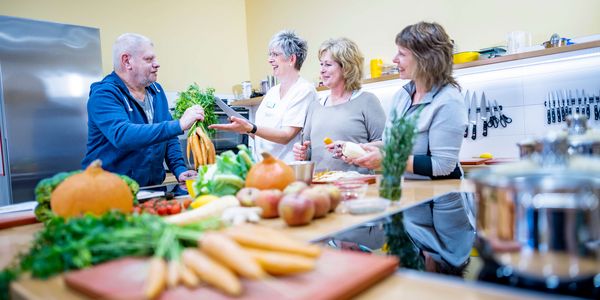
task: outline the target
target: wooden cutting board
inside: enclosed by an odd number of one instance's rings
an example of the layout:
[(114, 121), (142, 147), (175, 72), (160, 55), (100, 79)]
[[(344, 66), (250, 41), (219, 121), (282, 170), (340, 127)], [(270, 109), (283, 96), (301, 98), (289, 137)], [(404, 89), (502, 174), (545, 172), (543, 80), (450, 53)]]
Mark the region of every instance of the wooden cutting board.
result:
[[(294, 276), (278, 277), (260, 281), (242, 280), (244, 289), (243, 296), (231, 299), (258, 299), (262, 300), (275, 299), (281, 300), (292, 299), (348, 299), (394, 272), (398, 266), (398, 259), (394, 256), (380, 256), (357, 252), (345, 251), (325, 250), (317, 263), (317, 268), (311, 272)], [(64, 279), (67, 286), (95, 299), (143, 299), (143, 289), (148, 267), (148, 260), (139, 258), (125, 258), (110, 262), (88, 269), (76, 271), (65, 274)], [(181, 286), (177, 288), (165, 291), (159, 298), (163, 300), (186, 299), (229, 299), (231, 298), (208, 286), (201, 286), (193, 290)]]

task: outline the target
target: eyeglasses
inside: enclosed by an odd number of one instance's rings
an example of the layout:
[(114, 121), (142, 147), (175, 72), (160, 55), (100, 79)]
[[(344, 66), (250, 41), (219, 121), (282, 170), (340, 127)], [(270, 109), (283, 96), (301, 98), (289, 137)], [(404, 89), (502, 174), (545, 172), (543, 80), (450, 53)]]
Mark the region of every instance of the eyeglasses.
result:
[(284, 54), (280, 52), (269, 52), (268, 55), (268, 57), (278, 57), (280, 56)]

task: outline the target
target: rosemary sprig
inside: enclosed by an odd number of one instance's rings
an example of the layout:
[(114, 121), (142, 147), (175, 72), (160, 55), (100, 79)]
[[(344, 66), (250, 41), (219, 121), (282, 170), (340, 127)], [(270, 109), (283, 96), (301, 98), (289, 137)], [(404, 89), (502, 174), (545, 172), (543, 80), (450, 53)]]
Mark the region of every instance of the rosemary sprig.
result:
[(420, 114), (420, 110), (416, 113), (409, 117), (403, 116), (398, 116), (396, 110), (393, 110), (391, 117), (391, 126), (385, 129), (385, 136), (384, 145), (381, 150), (382, 156), (382, 179), (380, 183), (380, 196), (392, 200), (399, 200), (401, 196), (401, 189), (400, 185), (402, 176), (406, 168), (407, 159), (411, 155), (416, 134), (416, 123)]

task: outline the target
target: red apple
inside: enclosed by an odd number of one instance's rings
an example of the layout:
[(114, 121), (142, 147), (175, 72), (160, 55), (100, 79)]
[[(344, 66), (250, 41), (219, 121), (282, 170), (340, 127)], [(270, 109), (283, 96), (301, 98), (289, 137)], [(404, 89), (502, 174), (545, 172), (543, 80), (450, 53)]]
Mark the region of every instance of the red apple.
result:
[(309, 199), (298, 194), (288, 194), (280, 201), (278, 209), (281, 216), (284, 221), (290, 226), (297, 226), (309, 224), (314, 217), (315, 209), (314, 203)]
[(301, 181), (296, 181), (291, 183), (283, 190), (284, 195), (298, 193), (304, 189), (308, 187), (308, 186), (305, 182)]
[(236, 195), (237, 198), (242, 206), (255, 206), (256, 204), (256, 200), (259, 198), (260, 194), (260, 190), (256, 188), (250, 187), (245, 187), (238, 191)]
[(326, 216), (329, 211), (331, 206), (331, 201), (328, 192), (322, 189), (318, 188), (309, 188), (302, 191), (300, 195), (309, 199), (313, 201), (315, 205), (315, 209), (314, 218), (318, 218)]
[(268, 190), (260, 190), (259, 196), (255, 201), (256, 206), (262, 208), (262, 212), (261, 217), (264, 218), (274, 218), (279, 216), (278, 210), (278, 206), (281, 199), (283, 195), (282, 191), (275, 189), (270, 189)]
[(338, 187), (337, 187), (333, 185), (321, 185), (314, 188), (316, 188), (324, 190), (329, 194), (329, 196), (331, 203), (330, 212), (336, 211), (335, 210), (341, 201), (341, 193)]

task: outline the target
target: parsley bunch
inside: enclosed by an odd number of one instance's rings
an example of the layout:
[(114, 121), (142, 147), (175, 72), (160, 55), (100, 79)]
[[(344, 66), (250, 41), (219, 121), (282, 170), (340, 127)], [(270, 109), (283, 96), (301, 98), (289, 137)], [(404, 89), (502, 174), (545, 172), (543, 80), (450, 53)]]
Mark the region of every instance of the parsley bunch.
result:
[(188, 89), (179, 93), (179, 97), (176, 101), (173, 117), (178, 120), (188, 108), (196, 104), (201, 106), (204, 110), (204, 121), (194, 123), (188, 132), (189, 133), (194, 133), (197, 126), (202, 126), (205, 132), (207, 132), (211, 138), (214, 137), (215, 130), (207, 128), (209, 125), (217, 123), (217, 118), (214, 112), (214, 96), (215, 88), (207, 88), (206, 91), (200, 89), (198, 85), (195, 83), (188, 87)]

